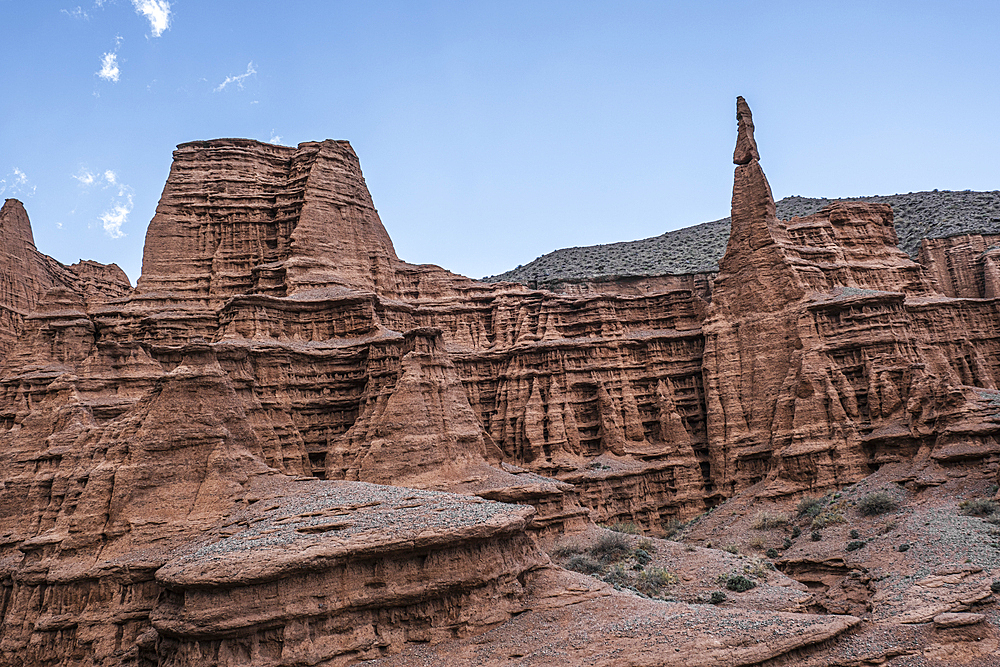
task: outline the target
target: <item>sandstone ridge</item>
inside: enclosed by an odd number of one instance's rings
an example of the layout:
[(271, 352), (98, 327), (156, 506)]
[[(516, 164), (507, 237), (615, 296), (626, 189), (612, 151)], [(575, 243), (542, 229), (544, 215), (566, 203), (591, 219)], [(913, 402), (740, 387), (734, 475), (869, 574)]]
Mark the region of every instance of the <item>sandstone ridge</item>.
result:
[[(820, 495), (841, 520), (857, 506), (833, 503), (880, 482), (913, 506), (998, 479), (1000, 379), (999, 275), (988, 234), (925, 242), (918, 261), (899, 248), (892, 207), (876, 202), (834, 202), (811, 214), (782, 220), (763, 170), (749, 105), (739, 97), (731, 228), (724, 254), (711, 274), (610, 279), (554, 293), (509, 282), (485, 283), (398, 259), (368, 193), (356, 154), (346, 141), (309, 142), (290, 148), (234, 138), (179, 145), (145, 243), (142, 276), (133, 290), (117, 269), (86, 262), (67, 268), (35, 250), (24, 206), (10, 199), (0, 213), (8, 250), (1, 297), (7, 314), (0, 381), (0, 663), (15, 665), (333, 665), (380, 658), (388, 664), (505, 664), (522, 659), (550, 664), (857, 664), (853, 641), (883, 647), (863, 659), (882, 663), (933, 639), (941, 655), (960, 653), (975, 664), (997, 638), (989, 578), (1000, 566), (970, 547), (966, 562), (916, 577), (927, 542), (881, 555), (878, 564), (825, 551), (790, 530), (768, 559), (709, 548), (724, 537), (749, 548), (750, 519), (760, 507), (781, 509)], [(626, 526), (649, 537), (616, 537), (594, 524)], [(858, 516), (867, 532), (894, 536), (904, 521), (874, 527)], [(688, 546), (657, 539), (697, 516), (683, 531)], [(715, 596), (738, 576), (756, 589)], [(853, 536), (852, 554), (882, 542)]]

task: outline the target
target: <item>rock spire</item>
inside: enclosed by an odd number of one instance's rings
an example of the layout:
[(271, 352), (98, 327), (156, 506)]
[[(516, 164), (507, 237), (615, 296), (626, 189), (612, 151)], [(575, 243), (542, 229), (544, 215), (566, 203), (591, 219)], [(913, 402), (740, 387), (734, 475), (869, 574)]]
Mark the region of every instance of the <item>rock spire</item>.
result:
[(743, 96), (737, 96), (737, 105), (738, 134), (736, 147), (734, 153), (734, 164), (741, 165), (749, 164), (753, 160), (759, 160), (760, 158), (754, 137), (754, 126), (750, 109)]

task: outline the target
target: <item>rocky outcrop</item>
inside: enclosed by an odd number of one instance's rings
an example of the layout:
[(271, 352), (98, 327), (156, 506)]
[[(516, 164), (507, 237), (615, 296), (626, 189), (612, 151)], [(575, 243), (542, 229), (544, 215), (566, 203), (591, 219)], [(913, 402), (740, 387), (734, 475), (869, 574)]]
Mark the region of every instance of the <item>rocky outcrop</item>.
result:
[(1000, 297), (1000, 235), (967, 234), (935, 239), (924, 239), (921, 244), (919, 258), (938, 291), (950, 297), (994, 299)]
[[(996, 336), (997, 326), (978, 314), (982, 306), (943, 299), (921, 267), (897, 248), (891, 210), (879, 204), (834, 204), (809, 217), (778, 221), (769, 187), (753, 151), (738, 144), (731, 235), (713, 290), (711, 307), (704, 326), (708, 437), (715, 486), (727, 496), (767, 479), (765, 494), (781, 495), (840, 486), (859, 480), (886, 462), (913, 458), (922, 447), (945, 449), (949, 431), (973, 429), (990, 442), (997, 429), (977, 406), (976, 389), (995, 387), (993, 373), (984, 362)], [(753, 130), (748, 111), (739, 104), (740, 140), (749, 147)], [(980, 324), (970, 342), (968, 330), (954, 325), (957, 310)], [(962, 343), (947, 343), (940, 334), (947, 329)], [(957, 426), (970, 420), (979, 426)]]
[(95, 304), (125, 295), (132, 288), (127, 277), (116, 265), (104, 265), (91, 261), (82, 261), (71, 266), (66, 266), (37, 251), (27, 213), (22, 203), (15, 199), (7, 199), (0, 211), (0, 235), (4, 240), (4, 250), (0, 258), (0, 358), (4, 357), (14, 345), (23, 328), (24, 318), (32, 312), (44, 294), (52, 288), (68, 289), (78, 294), (88, 303)]
[[(310, 142), (292, 148), (226, 139), (180, 145), (146, 239), (142, 276), (133, 292), (116, 269), (87, 261), (67, 268), (35, 251), (24, 207), (11, 199), (0, 214), (8, 249), (0, 280), (8, 313), (0, 396), (0, 616), (0, 654), (8, 664), (345, 664), (465, 636), (557, 606), (568, 628), (580, 614), (608, 620), (615, 609), (654, 619), (653, 630), (672, 633), (702, 623), (677, 660), (758, 664), (828, 640), (858, 624), (854, 617), (780, 617), (785, 640), (755, 649), (758, 638), (731, 632), (730, 614), (623, 599), (621, 594), (556, 573), (538, 549), (599, 521), (631, 523), (654, 535), (741, 493), (782, 500), (854, 483), (883, 466), (907, 463), (915, 481), (941, 468), (998, 460), (1000, 333), (987, 249), (972, 257), (978, 242), (925, 245), (924, 268), (898, 248), (891, 208), (878, 203), (834, 203), (811, 215), (780, 220), (761, 164), (750, 109), (739, 98), (731, 234), (717, 274), (594, 279), (567, 284), (561, 293), (510, 283), (486, 284), (398, 259), (367, 192), (357, 158), (347, 142)], [(871, 579), (831, 571), (813, 581), (829, 594), (813, 606), (842, 614), (865, 614)], [(610, 620), (594, 632), (652, 660), (663, 647), (639, 648)], [(568, 635), (551, 644), (573, 662), (615, 658), (583, 649)], [(982, 281), (974, 297), (966, 281)]]

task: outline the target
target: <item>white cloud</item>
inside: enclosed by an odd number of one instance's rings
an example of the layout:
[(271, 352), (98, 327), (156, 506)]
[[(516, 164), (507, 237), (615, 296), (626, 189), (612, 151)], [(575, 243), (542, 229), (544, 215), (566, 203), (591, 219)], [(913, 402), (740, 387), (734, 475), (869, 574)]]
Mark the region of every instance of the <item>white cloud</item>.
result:
[(13, 196), (22, 196), (29, 197), (35, 194), (37, 187), (32, 184), (24, 172), (17, 167), (13, 167), (12, 172), (8, 172), (7, 177), (0, 180), (0, 195), (8, 191)]
[(78, 6), (71, 11), (66, 9), (61, 9), (60, 12), (63, 13), (72, 18), (87, 20), (91, 17), (79, 6)]
[(165, 0), (132, 0), (136, 12), (143, 16), (149, 20), (153, 36), (158, 37), (169, 28), (170, 18), (170, 3)]
[(114, 185), (119, 185), (119, 196), (122, 196), (122, 190), (127, 187), (119, 182), (116, 172), (112, 170), (106, 170), (102, 173), (95, 173), (85, 168), (81, 168), (78, 174), (71, 176), (84, 186), (88, 186), (96, 184), (103, 184), (104, 188)]
[(102, 191), (112, 187), (116, 193), (111, 196), (107, 209), (98, 217), (106, 234), (112, 238), (117, 239), (126, 235), (122, 230), (122, 226), (128, 221), (128, 217), (133, 208), (133, 189), (121, 181), (118, 175), (114, 170), (108, 169), (94, 172), (82, 166), (79, 172), (71, 176), (85, 188), (89, 190), (91, 186), (100, 185)]
[(103, 79), (114, 82), (118, 82), (120, 73), (117, 63), (117, 54), (113, 52), (106, 52), (102, 58), (102, 67), (96, 74)]
[(279, 135), (275, 134), (273, 128), (271, 133), (272, 135), (268, 142), (268, 143), (275, 144), (280, 144), (282, 137)]
[(214, 92), (219, 92), (225, 89), (230, 83), (236, 83), (239, 89), (243, 89), (243, 81), (252, 75), (256, 75), (257, 71), (254, 69), (253, 62), (250, 61), (244, 74), (233, 76), (227, 76), (225, 80), (214, 89)]
[[(125, 194), (124, 199), (120, 199), (114, 202), (111, 208), (103, 213), (100, 217), (104, 231), (112, 238), (120, 238), (126, 235), (121, 230), (122, 225), (127, 222), (128, 216), (131, 212), (133, 207), (133, 199), (131, 194)], [(118, 192), (121, 196), (122, 191)]]

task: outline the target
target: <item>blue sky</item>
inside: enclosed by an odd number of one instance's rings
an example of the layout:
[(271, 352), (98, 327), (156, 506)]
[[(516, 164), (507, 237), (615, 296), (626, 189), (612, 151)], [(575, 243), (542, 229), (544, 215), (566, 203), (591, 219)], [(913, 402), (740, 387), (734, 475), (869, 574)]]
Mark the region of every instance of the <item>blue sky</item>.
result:
[(38, 249), (68, 264), (83, 258), (120, 264), (134, 282), (140, 273), (142, 244), (178, 143), (220, 137), (247, 137), (289, 145), (328, 138), (349, 140), (358, 154), (373, 198), (401, 259), (435, 264), (474, 278), (503, 271), (557, 248), (643, 238), (729, 214), (736, 95), (745, 96), (754, 112), (762, 163), (777, 198), (789, 195), (838, 197), (942, 189), (1000, 190), (1000, 2), (629, 1), (379, 2), (215, 0), (0, 0), (4, 66), (0, 75), (0, 198), (17, 197), (27, 205)]

